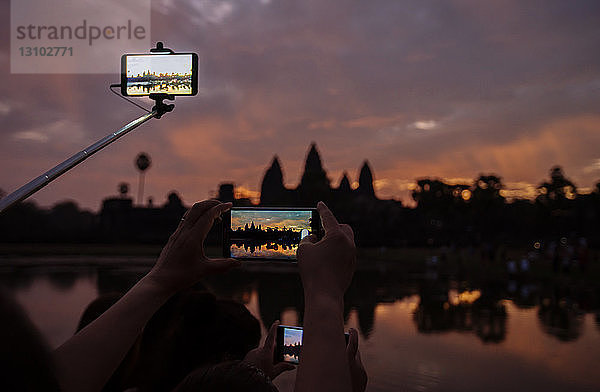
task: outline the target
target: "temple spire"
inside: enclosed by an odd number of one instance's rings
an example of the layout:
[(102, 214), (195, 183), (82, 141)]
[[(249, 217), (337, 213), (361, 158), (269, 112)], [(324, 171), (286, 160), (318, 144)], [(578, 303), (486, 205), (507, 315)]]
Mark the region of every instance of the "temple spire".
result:
[(369, 164), (367, 160), (365, 160), (362, 167), (360, 171), (358, 192), (363, 195), (375, 197), (374, 186), (373, 184), (374, 180), (373, 175)]
[(283, 175), (278, 156), (274, 155), (271, 166), (267, 170), (264, 175), (261, 187), (261, 194), (260, 203), (264, 205), (267, 204), (277, 204), (282, 202), (284, 197), (285, 189), (283, 182)]
[(341, 181), (340, 181), (338, 189), (340, 192), (349, 193), (352, 191), (350, 183), (348, 176), (346, 172), (344, 172)]
[(302, 176), (300, 184), (298, 188), (300, 196), (300, 200), (308, 205), (312, 205), (321, 200), (328, 200), (331, 192), (330, 181), (326, 174), (326, 173), (322, 166), (322, 162), (315, 143), (313, 142), (307, 155), (304, 172)]

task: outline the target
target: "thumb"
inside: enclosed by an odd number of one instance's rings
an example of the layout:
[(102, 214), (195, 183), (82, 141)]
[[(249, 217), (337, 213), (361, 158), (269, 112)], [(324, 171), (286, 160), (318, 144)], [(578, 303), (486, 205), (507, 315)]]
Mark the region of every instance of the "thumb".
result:
[(301, 245), (310, 243), (313, 244), (317, 242), (317, 237), (313, 234), (309, 234), (302, 239), (299, 244)]
[(348, 344), (346, 348), (346, 352), (348, 359), (350, 362), (354, 361), (358, 348), (358, 333), (355, 328), (351, 328), (349, 331), (349, 340)]
[(278, 375), (286, 371), (290, 371), (295, 369), (295, 366), (289, 363), (284, 362), (280, 362), (273, 366), (272, 377), (272, 379), (276, 378)]

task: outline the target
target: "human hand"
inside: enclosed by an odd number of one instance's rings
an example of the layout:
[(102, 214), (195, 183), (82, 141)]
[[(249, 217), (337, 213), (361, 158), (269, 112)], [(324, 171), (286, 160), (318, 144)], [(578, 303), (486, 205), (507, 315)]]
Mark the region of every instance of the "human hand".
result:
[(368, 377), (361, 360), (360, 353), (358, 349), (358, 332), (352, 328), (349, 331), (349, 341), (346, 350), (350, 372), (353, 392), (364, 392), (368, 381)]
[(195, 203), (191, 209), (187, 211), (176, 230), (171, 236), (162, 251), (157, 262), (148, 275), (148, 278), (155, 282), (165, 289), (175, 291), (191, 286), (204, 276), (226, 271), (240, 264), (239, 260), (231, 259), (210, 259), (206, 257), (204, 250), (204, 241), (215, 220), (224, 212), (231, 208), (232, 203), (222, 203), (217, 200), (207, 200)]
[(279, 322), (280, 321), (275, 321), (271, 326), (262, 346), (248, 352), (243, 361), (249, 363), (263, 371), (272, 381), (274, 379), (280, 374), (285, 371), (293, 370), (295, 366), (289, 363), (281, 362), (274, 364), (274, 354), (276, 342), (275, 339)]
[(317, 206), (325, 231), (324, 237), (318, 242), (314, 235), (307, 236), (300, 242), (297, 254), (300, 273), (306, 296), (329, 297), (337, 300), (342, 298), (350, 283), (355, 269), (356, 259), (355, 253), (354, 234), (350, 226), (345, 224), (339, 224), (334, 215), (323, 202), (319, 202)]

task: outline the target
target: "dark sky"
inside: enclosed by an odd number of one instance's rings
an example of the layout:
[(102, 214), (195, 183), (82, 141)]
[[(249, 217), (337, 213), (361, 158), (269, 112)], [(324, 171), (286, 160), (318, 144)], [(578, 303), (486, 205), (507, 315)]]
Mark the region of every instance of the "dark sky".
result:
[[(151, 41), (161, 40), (176, 50), (198, 52), (200, 60), (200, 93), (194, 98), (177, 98), (175, 111), (142, 127), (70, 172), (33, 197), (42, 205), (51, 205), (60, 200), (75, 199), (85, 208), (98, 209), (103, 198), (117, 193), (118, 182), (129, 182), (135, 196), (138, 176), (132, 161), (141, 150), (149, 153), (154, 161), (146, 176), (146, 196), (153, 196), (156, 204), (162, 204), (168, 192), (176, 189), (187, 204), (214, 194), (220, 182), (231, 181), (248, 196), (256, 196), (263, 175), (274, 154), (279, 154), (288, 185), (298, 184), (309, 143), (315, 140), (334, 186), (346, 169), (354, 182), (363, 159), (368, 159), (374, 171), (378, 197), (406, 199), (415, 178), (439, 177), (454, 181), (471, 181), (480, 173), (498, 173), (511, 190), (531, 195), (534, 187), (548, 177), (549, 168), (558, 163), (580, 188), (591, 188), (600, 178), (600, 2), (572, 0), (492, 1), (471, 0), (409, 1), (279, 0), (207, 1), (153, 0)], [(118, 75), (22, 75), (9, 73), (10, 4), (4, 0), (1, 7), (0, 98), (0, 189), (13, 190), (65, 158), (141, 114), (139, 110), (108, 92), (107, 85), (118, 82)]]

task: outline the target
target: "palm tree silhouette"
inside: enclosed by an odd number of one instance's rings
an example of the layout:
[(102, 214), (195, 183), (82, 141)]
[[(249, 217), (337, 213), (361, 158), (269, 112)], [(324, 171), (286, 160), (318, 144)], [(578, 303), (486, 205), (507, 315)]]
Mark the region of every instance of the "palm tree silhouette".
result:
[(137, 168), (140, 172), (139, 180), (138, 195), (138, 204), (142, 204), (143, 200), (145, 172), (151, 165), (151, 157), (146, 153), (142, 152), (136, 157), (135, 163)]

